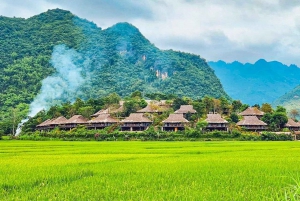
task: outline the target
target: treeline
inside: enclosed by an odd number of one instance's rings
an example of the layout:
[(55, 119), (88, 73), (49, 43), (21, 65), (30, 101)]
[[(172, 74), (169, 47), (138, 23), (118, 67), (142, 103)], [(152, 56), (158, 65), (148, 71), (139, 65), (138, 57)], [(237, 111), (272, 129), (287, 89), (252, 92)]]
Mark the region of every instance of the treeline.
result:
[[(153, 122), (152, 127), (158, 127), (162, 126), (161, 122), (169, 116), (169, 114), (180, 108), (181, 105), (193, 105), (193, 108), (198, 112), (195, 114), (187, 114), (186, 117), (190, 122), (189, 129), (198, 129), (202, 127), (201, 123), (205, 120), (207, 114), (211, 112), (221, 114), (229, 123), (229, 131), (231, 132), (235, 130), (242, 131), (240, 127), (236, 126), (237, 122), (243, 118), (237, 114), (249, 107), (250, 106), (238, 100), (230, 101), (223, 97), (218, 99), (206, 96), (203, 98), (194, 100), (187, 97), (177, 97), (173, 95), (167, 95), (159, 93), (143, 95), (140, 91), (135, 91), (130, 96), (123, 98), (123, 111), (120, 111), (110, 114), (116, 118), (122, 119), (139, 110), (146, 107), (147, 103), (145, 99), (158, 100), (166, 100), (166, 104), (169, 104), (169, 109), (164, 111), (162, 114), (157, 114), (149, 115), (149, 117)], [(44, 110), (39, 112), (35, 117), (30, 118), (28, 122), (23, 125), (22, 132), (34, 132), (37, 125), (48, 119), (53, 119), (62, 116), (69, 118), (75, 115), (81, 115), (89, 119), (91, 115), (102, 109), (110, 108), (111, 111), (120, 107), (121, 98), (117, 93), (113, 93), (107, 96), (96, 99), (91, 99), (84, 101), (78, 98), (73, 104), (69, 102), (53, 106), (47, 111)], [(281, 131), (288, 119), (285, 108), (280, 106), (275, 109), (272, 108), (270, 104), (266, 103), (261, 105), (252, 105), (266, 113), (262, 118), (269, 126), (269, 131)], [(9, 129), (7, 130), (2, 130), (2, 133), (7, 134), (11, 133)]]

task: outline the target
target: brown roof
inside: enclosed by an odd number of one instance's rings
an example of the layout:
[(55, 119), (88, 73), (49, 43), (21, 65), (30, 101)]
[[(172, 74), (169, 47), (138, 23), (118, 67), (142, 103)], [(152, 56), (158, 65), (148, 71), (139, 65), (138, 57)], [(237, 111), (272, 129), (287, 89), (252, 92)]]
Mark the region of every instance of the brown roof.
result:
[(164, 104), (162, 107), (161, 102), (155, 101), (151, 101), (146, 103), (148, 103), (148, 105), (144, 108), (142, 109), (137, 111), (137, 113), (153, 113), (166, 111), (168, 109)]
[(299, 122), (295, 122), (293, 119), (289, 118), (287, 124), (286, 122), (285, 127), (300, 127), (300, 123)]
[(222, 118), (220, 114), (207, 114), (207, 119), (205, 121), (209, 123), (228, 123), (228, 121), (226, 121), (226, 120)]
[(47, 120), (36, 126), (37, 127), (41, 127), (49, 125), (52, 120), (48, 119)]
[(100, 115), (101, 114), (108, 114), (109, 112), (109, 110), (107, 109), (101, 109), (103, 110), (99, 110), (99, 111), (92, 115), (90, 116), (92, 117), (96, 117)]
[(65, 117), (61, 116), (55, 119), (48, 123), (50, 124), (47, 125), (57, 125), (64, 124), (67, 120)]
[(181, 104), (180, 109), (177, 110), (173, 113), (181, 114), (185, 114), (189, 112), (192, 113), (196, 113), (196, 110), (194, 110), (192, 105), (182, 105)]
[(236, 124), (239, 126), (245, 126), (249, 125), (258, 126), (264, 125), (264, 126), (268, 125), (266, 123), (260, 120), (255, 116), (244, 116), (243, 120), (240, 121)]
[(84, 117), (81, 115), (74, 115), (74, 116), (70, 118), (70, 119), (65, 122), (65, 124), (82, 124), (87, 123), (88, 120)]
[(143, 116), (143, 113), (131, 113), (129, 117), (128, 117), (121, 121), (125, 123), (136, 122), (150, 122), (148, 123), (153, 122), (147, 118)]
[(239, 114), (239, 115), (244, 116), (260, 116), (264, 115), (264, 112), (260, 111), (258, 108), (254, 107), (248, 107), (247, 109), (240, 113)]
[(189, 121), (183, 117), (183, 114), (170, 114), (168, 118), (161, 122), (166, 123), (188, 123)]
[(108, 123), (106, 122), (111, 123), (117, 123), (118, 121), (118, 120), (111, 117), (110, 114), (102, 114), (100, 115), (94, 119), (93, 119), (87, 122), (90, 123)]

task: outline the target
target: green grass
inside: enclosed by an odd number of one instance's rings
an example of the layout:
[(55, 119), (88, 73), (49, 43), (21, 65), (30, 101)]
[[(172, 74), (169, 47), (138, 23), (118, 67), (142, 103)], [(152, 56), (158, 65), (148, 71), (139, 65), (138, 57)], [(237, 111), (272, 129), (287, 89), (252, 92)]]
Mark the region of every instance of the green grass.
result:
[(300, 142), (295, 142), (69, 142), (55, 141), (47, 142), (17, 141), (0, 141), (0, 200), (295, 200), (299, 199)]

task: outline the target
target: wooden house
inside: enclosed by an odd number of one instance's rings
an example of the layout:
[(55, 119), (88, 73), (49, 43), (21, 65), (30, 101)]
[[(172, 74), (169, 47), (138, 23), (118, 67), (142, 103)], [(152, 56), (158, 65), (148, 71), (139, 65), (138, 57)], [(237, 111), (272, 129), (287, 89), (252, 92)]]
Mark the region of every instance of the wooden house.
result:
[(267, 126), (268, 125), (264, 122), (258, 119), (258, 117), (254, 116), (245, 116), (244, 115), (243, 120), (239, 121), (236, 125), (240, 126), (241, 127), (250, 131), (261, 131), (266, 130)]
[(67, 120), (65, 117), (61, 116), (57, 118), (48, 123), (47, 124), (47, 128), (45, 129), (54, 129), (56, 127), (61, 127)]
[(264, 114), (264, 112), (260, 111), (257, 107), (248, 107), (247, 109), (237, 115), (246, 116), (256, 116), (259, 120)]
[(184, 114), (184, 115), (188, 113), (195, 114), (196, 112), (196, 110), (194, 110), (192, 105), (181, 105), (179, 109), (174, 112), (176, 114)]
[(299, 122), (295, 122), (293, 119), (289, 118), (287, 123), (285, 124), (285, 128), (287, 128), (291, 131), (299, 131), (300, 129), (300, 123)]
[(206, 128), (206, 129), (211, 131), (214, 130), (227, 131), (228, 129), (228, 121), (227, 121), (220, 116), (222, 115), (215, 113), (209, 113), (211, 114), (207, 114), (207, 116), (206, 120), (205, 120), (208, 124)]
[(62, 124), (61, 125), (62, 128), (67, 129), (71, 129), (77, 127), (79, 125), (86, 125), (88, 120), (84, 117), (81, 115), (75, 115), (73, 116), (69, 119), (67, 120)]
[(51, 119), (47, 119), (47, 120), (36, 126), (36, 129), (41, 131), (45, 130), (49, 130), (49, 125), (52, 120)]
[(121, 121), (122, 125), (121, 126), (122, 131), (143, 131), (145, 130), (151, 125), (152, 121), (146, 117), (145, 117), (143, 113), (131, 113), (130, 116)]
[(162, 120), (163, 125), (162, 130), (165, 131), (173, 131), (184, 130), (185, 125), (190, 122), (182, 116), (184, 115), (182, 114), (170, 114), (168, 118), (163, 121)]
[(88, 128), (93, 129), (103, 129), (110, 126), (118, 123), (120, 121), (116, 119), (114, 119), (114, 118), (109, 115), (111, 114), (102, 114), (93, 119), (89, 121), (88, 122)]

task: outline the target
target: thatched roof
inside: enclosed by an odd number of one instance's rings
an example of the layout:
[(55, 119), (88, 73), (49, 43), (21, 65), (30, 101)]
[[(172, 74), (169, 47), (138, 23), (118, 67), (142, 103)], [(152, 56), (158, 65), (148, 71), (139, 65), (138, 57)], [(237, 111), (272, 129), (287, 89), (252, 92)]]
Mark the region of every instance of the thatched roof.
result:
[(247, 109), (240, 113), (239, 114), (239, 115), (244, 116), (263, 116), (264, 114), (264, 112), (260, 111), (258, 108), (254, 107), (248, 107)]
[(254, 126), (264, 126), (268, 125), (264, 122), (260, 120), (255, 116), (244, 116), (243, 120), (240, 121), (236, 124), (239, 126), (249, 126), (247, 125), (251, 126), (249, 125)]
[(180, 109), (177, 110), (173, 113), (180, 114), (185, 114), (190, 112), (191, 113), (196, 113), (196, 110), (194, 110), (192, 105), (182, 105), (181, 104)]
[(57, 125), (64, 124), (67, 120), (65, 117), (61, 116), (55, 119), (48, 123), (50, 124), (47, 125)]
[(37, 127), (41, 127), (49, 125), (52, 120), (51, 119), (47, 119), (47, 120), (36, 126)]
[(117, 123), (118, 121), (118, 120), (111, 117), (110, 114), (102, 114), (97, 117), (87, 122), (90, 123)]
[(207, 114), (207, 119), (205, 121), (209, 123), (228, 123), (228, 121), (226, 121), (226, 120), (222, 118), (220, 114)]
[(75, 115), (72, 117), (63, 124), (83, 124), (87, 123), (88, 120), (84, 117), (81, 115)]
[(285, 127), (300, 127), (300, 123), (299, 122), (295, 122), (293, 119), (289, 118), (287, 124), (286, 122)]
[(166, 123), (188, 123), (189, 121), (183, 117), (183, 114), (170, 114), (168, 118), (161, 122)]
[(153, 122), (147, 118), (143, 116), (143, 113), (131, 113), (129, 117), (128, 117), (123, 120), (122, 121), (122, 122), (127, 123), (139, 122), (144, 123), (148, 123)]
[(146, 107), (142, 109), (137, 111), (137, 113), (154, 113), (166, 111), (168, 108), (167, 106), (163, 105), (161, 105), (161, 102), (155, 101), (150, 101)]
[(94, 114), (90, 116), (92, 117), (96, 117), (102, 114), (108, 114), (109, 112), (109, 110), (107, 109), (104, 109), (100, 110)]
[(122, 104), (119, 108), (115, 109), (111, 109), (110, 113), (114, 113), (123, 112), (124, 110), (124, 108)]

